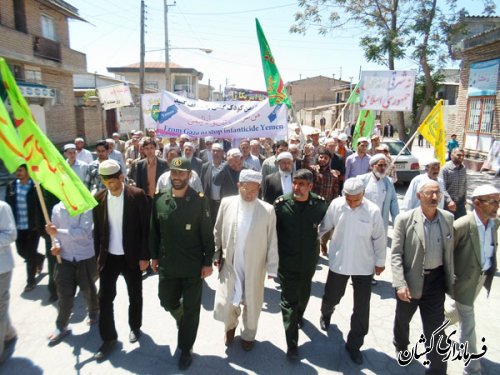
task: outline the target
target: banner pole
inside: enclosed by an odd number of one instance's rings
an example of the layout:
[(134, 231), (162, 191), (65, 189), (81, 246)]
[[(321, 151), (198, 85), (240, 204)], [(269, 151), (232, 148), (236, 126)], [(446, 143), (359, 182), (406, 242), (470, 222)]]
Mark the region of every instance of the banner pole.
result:
[[(45, 220), (47, 224), (51, 223), (50, 219), (43, 194), (40, 187), (39, 183), (34, 181), (34, 183), (40, 203)], [(57, 261), (60, 265), (62, 263), (61, 256), (57, 254), (56, 259), (57, 257)], [(52, 247), (56, 246), (55, 245), (55, 237), (53, 236), (49, 236), (51, 237)]]

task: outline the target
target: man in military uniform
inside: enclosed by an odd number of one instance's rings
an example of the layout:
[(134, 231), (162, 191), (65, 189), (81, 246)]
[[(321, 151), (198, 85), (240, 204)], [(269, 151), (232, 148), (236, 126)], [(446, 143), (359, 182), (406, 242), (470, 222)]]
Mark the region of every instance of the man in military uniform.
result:
[(192, 361), (192, 348), (195, 341), (199, 323), (202, 289), (202, 280), (212, 274), (212, 259), (214, 251), (213, 225), (210, 215), (208, 200), (204, 197), (203, 193), (198, 193), (189, 186), (188, 182), (191, 175), (191, 162), (185, 158), (174, 158), (170, 164), (171, 176), (171, 188), (162, 189), (154, 196), (150, 236), (150, 249), (152, 257), (152, 266), (154, 271), (159, 271), (159, 297), (161, 304), (176, 320), (178, 328), (178, 347), (181, 351), (178, 367), (182, 370), (188, 369)]
[(277, 226), (279, 261), (278, 275), (281, 281), (282, 292), (280, 302), (288, 347), (287, 354), (288, 359), (296, 359), (298, 355), (298, 329), (303, 326), (303, 315), (308, 303), (311, 287), (311, 281), (315, 271), (319, 255), (318, 248), (318, 227), (328, 208), (328, 204), (325, 199), (311, 192), (313, 185), (313, 173), (306, 169), (300, 169), (294, 174), (292, 184), (292, 193), (277, 198), (274, 204), (277, 218)]

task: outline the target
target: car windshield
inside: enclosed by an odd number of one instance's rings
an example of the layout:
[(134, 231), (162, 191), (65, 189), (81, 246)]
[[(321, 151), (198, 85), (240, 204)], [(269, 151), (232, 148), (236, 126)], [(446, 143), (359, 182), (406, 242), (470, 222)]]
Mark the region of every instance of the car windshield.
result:
[[(404, 145), (404, 143), (400, 141), (396, 141), (398, 142), (382, 142), (382, 143), (387, 145), (389, 148), (390, 155), (393, 156), (398, 155), (401, 150), (403, 149)], [(410, 152), (407, 147), (402, 153), (401, 155), (411, 155), (411, 152)]]

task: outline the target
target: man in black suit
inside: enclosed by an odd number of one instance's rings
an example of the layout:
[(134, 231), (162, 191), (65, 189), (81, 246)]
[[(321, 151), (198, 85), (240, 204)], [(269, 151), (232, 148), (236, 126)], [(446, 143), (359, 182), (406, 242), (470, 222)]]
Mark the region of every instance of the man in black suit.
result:
[(277, 157), (278, 164), (279, 168), (278, 172), (273, 173), (265, 177), (262, 189), (262, 196), (263, 200), (271, 204), (273, 204), (276, 198), (282, 195), (292, 192), (292, 183), (293, 161), (293, 155), (289, 152), (282, 152)]
[(196, 172), (199, 177), (201, 173), (202, 164), (203, 164), (202, 160), (194, 156), (196, 149), (195, 145), (191, 142), (185, 142), (183, 146), (183, 156), (191, 162), (191, 166), (192, 170)]
[(213, 176), (213, 181), (215, 185), (220, 186), (220, 195), (221, 199), (225, 197), (239, 194), (239, 190), (237, 184), (239, 180), (240, 171), (244, 169), (242, 155), (241, 151), (237, 148), (232, 148), (227, 153), (227, 161), (223, 165), (221, 171), (217, 175)]
[(215, 224), (216, 219), (221, 200), (221, 187), (214, 184), (213, 179), (221, 170), (224, 153), (222, 144), (218, 143), (214, 143), (211, 147), (211, 161), (204, 163), (202, 167), (202, 171), (200, 176), (204, 193), (208, 197), (209, 201), (210, 213), (213, 224)]
[(384, 126), (383, 135), (385, 137), (387, 137), (392, 138), (394, 134), (394, 127), (391, 123), (391, 120), (388, 120), (386, 125)]
[(142, 324), (142, 282), (141, 271), (145, 270), (149, 264), (148, 231), (149, 227), (148, 206), (147, 197), (143, 190), (124, 184), (124, 178), (119, 165), (116, 161), (108, 159), (99, 164), (99, 174), (106, 189), (99, 191), (95, 196), (98, 204), (93, 210), (94, 232), (94, 245), (100, 277), (99, 300), (100, 309), (99, 330), (103, 343), (95, 355), (95, 359), (100, 361), (106, 358), (116, 344), (117, 334), (114, 321), (113, 302), (116, 295), (116, 282), (119, 275), (123, 274), (126, 283), (129, 296), (129, 324), (130, 328), (129, 341), (133, 343), (137, 341), (141, 334), (140, 328)]
[(135, 175), (133, 178), (136, 183), (136, 186), (144, 191), (148, 197), (153, 198), (154, 196), (158, 179), (163, 173), (169, 169), (167, 161), (156, 156), (156, 141), (148, 138), (143, 141), (142, 150), (146, 157), (138, 162), (135, 171)]
[(199, 154), (200, 158), (201, 159), (203, 163), (205, 163), (209, 161), (212, 161), (212, 154), (211, 149), (212, 151), (212, 146), (214, 143), (214, 137), (210, 136), (208, 136), (204, 138), (205, 149), (201, 150)]

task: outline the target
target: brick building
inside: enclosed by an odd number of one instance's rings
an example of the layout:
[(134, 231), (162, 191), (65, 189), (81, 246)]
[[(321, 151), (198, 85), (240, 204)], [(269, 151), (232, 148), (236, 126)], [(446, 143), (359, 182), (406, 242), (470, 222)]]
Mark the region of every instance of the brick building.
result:
[(500, 119), (498, 115), (500, 108), (500, 97), (499, 93), (500, 77), (500, 17), (471, 17), (477, 29), (477, 19), (484, 19), (490, 28), (478, 34), (466, 37), (453, 48), (453, 58), (461, 60), (459, 89), (457, 103), (457, 115), (454, 127), (447, 128), (447, 134), (456, 133), (460, 144), (466, 149), (466, 161), (469, 166), (478, 170), (486, 158), (491, 147), (495, 141), (500, 141)]
[(73, 87), (73, 73), (86, 72), (86, 57), (83, 53), (70, 49), (68, 19), (84, 20), (78, 15), (78, 10), (67, 2), (60, 0), (0, 0), (0, 56), (4, 57), (11, 69), (29, 105), (38, 124), (54, 143), (62, 143), (74, 139), (77, 134), (75, 115)]

